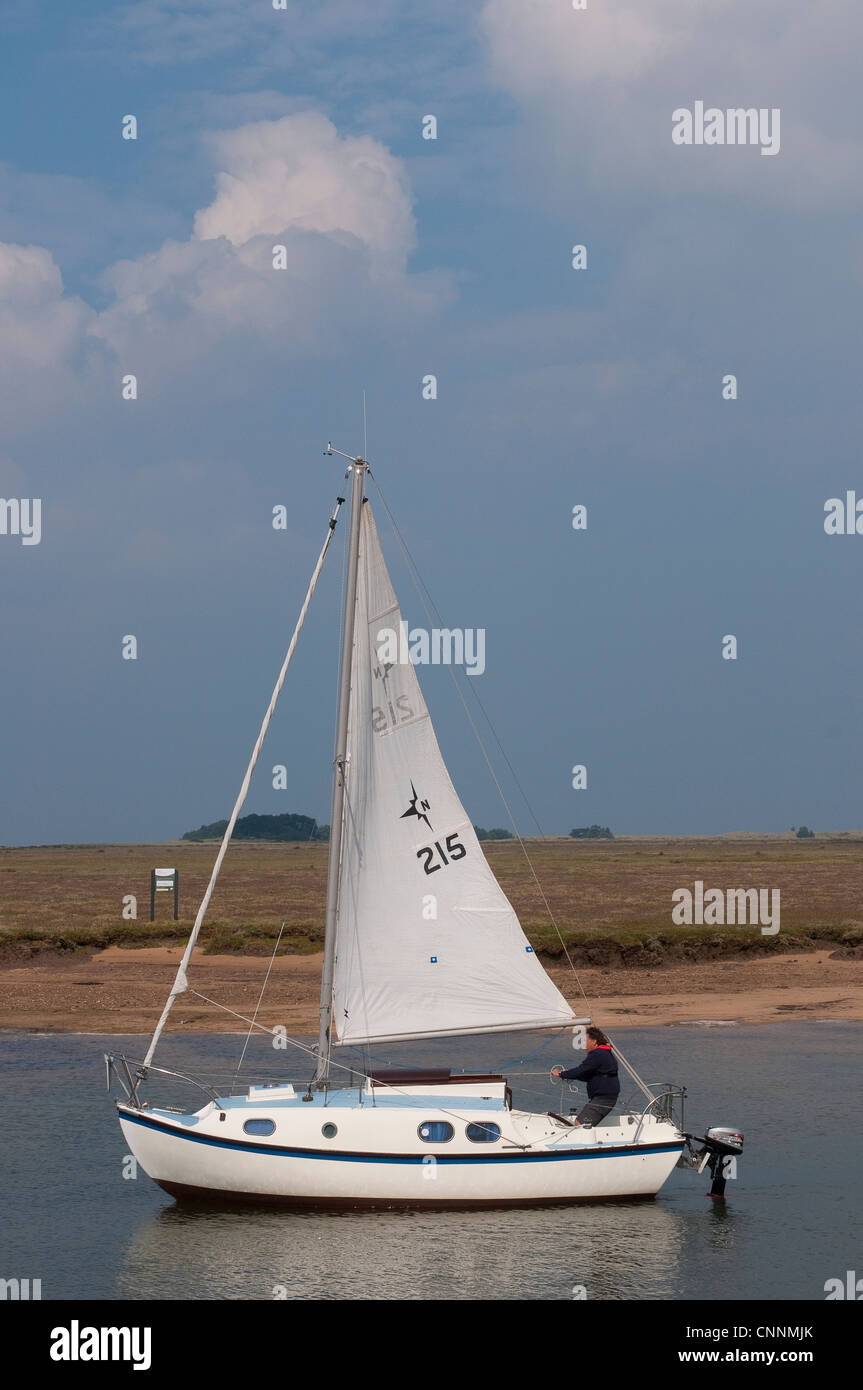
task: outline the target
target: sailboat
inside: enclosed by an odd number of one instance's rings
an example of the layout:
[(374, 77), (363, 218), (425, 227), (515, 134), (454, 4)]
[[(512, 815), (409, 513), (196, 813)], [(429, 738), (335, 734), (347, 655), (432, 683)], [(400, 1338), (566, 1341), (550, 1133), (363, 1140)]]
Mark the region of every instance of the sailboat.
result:
[(126, 1095), (117, 1105), (123, 1136), (142, 1169), (175, 1199), (240, 1200), (320, 1207), (464, 1207), (541, 1204), (655, 1195), (678, 1163), (694, 1166), (738, 1151), (734, 1130), (713, 1131), (703, 1162), (673, 1113), (680, 1088), (653, 1092), (626, 1063), (642, 1094), (638, 1108), (588, 1128), (559, 1113), (518, 1110), (506, 1075), (392, 1068), (360, 1074), (333, 1058), (334, 1048), (539, 1030), (583, 1030), (584, 1024), (546, 973), (493, 874), (444, 764), (413, 663), (381, 659), (381, 633), (400, 630), (401, 614), (384, 559), (366, 486), (369, 464), (345, 454), (351, 485), (351, 512), (334, 773), (320, 1025), (313, 1080), (248, 1085), (239, 1093), (222, 1094), (201, 1082), (205, 1103), (191, 1111), (153, 1105), (142, 1094), (154, 1078), (179, 1075), (154, 1065), (153, 1056), (174, 1002), (189, 989), (189, 961), (344, 499), (339, 498), (291, 643), (169, 997), (142, 1064), (108, 1056), (108, 1071), (120, 1077)]

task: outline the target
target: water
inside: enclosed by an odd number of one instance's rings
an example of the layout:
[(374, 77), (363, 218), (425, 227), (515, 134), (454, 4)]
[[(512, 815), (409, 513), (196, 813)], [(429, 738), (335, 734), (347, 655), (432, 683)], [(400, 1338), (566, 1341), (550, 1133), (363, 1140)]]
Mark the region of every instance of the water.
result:
[[(680, 1082), (688, 1087), (686, 1127), (696, 1133), (711, 1124), (732, 1124), (744, 1130), (747, 1144), (725, 1204), (708, 1200), (709, 1177), (676, 1169), (656, 1200), (530, 1210), (418, 1213), (295, 1213), (255, 1208), (182, 1209), (141, 1173), (135, 1181), (122, 1178), (125, 1146), (103, 1079), (102, 1054), (106, 1049), (141, 1056), (143, 1039), (5, 1034), (2, 1038), (1, 1277), (41, 1278), (43, 1299), (418, 1299), (570, 1300), (577, 1285), (592, 1299), (824, 1300), (824, 1281), (863, 1267), (860, 1243), (861, 1055), (863, 1024), (813, 1022), (752, 1027), (632, 1029), (618, 1039), (645, 1079)], [(389, 1048), (386, 1057), (402, 1062), (487, 1068), (529, 1054), (543, 1039), (521, 1037), (440, 1042), (431, 1047)], [(233, 1070), (243, 1043), (237, 1036), (166, 1038), (159, 1064), (199, 1073)], [(522, 1080), (510, 1069), (516, 1106), (559, 1109), (561, 1090), (546, 1078), (552, 1061), (572, 1064), (573, 1055), (561, 1038), (524, 1063)], [(250, 1049), (244, 1072), (285, 1076), (284, 1057), (260, 1038)]]

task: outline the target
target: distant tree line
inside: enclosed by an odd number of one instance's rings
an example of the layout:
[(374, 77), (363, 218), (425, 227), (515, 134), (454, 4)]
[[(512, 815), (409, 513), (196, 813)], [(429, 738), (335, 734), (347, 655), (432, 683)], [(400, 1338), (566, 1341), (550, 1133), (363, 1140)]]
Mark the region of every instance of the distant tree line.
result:
[[(298, 814), (285, 813), (277, 815), (250, 814), (237, 820), (232, 837), (238, 840), (258, 840), (287, 842), (308, 841), (329, 841), (329, 825), (319, 825), (314, 818)], [(228, 824), (227, 819), (204, 825), (196, 830), (185, 832), (181, 838), (188, 841), (201, 841), (221, 838)]]
[(578, 828), (570, 830), (570, 836), (574, 838), (587, 839), (614, 839), (613, 832), (607, 827), (603, 827), (597, 824), (594, 824), (588, 827)]
[[(815, 838), (815, 832), (805, 826), (801, 826), (796, 832), (797, 838)], [(794, 831), (796, 827), (792, 827), (792, 831)]]
[(479, 841), (489, 840), (503, 840), (513, 838), (512, 832), (502, 828), (494, 828), (487, 830), (481, 827), (475, 825), (474, 829)]

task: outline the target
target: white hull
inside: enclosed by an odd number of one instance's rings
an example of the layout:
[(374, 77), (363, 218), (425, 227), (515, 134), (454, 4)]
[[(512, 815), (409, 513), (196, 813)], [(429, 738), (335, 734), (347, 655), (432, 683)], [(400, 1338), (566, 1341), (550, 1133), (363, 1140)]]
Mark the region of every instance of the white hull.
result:
[[(444, 1207), (552, 1203), (656, 1195), (677, 1162), (685, 1140), (673, 1125), (653, 1117), (614, 1117), (594, 1129), (567, 1127), (546, 1116), (510, 1110), (494, 1097), (401, 1095), (371, 1100), (355, 1091), (305, 1104), (299, 1098), (266, 1104), (258, 1098), (234, 1097), (191, 1115), (119, 1105), (121, 1126), (130, 1149), (147, 1174), (175, 1198), (257, 1200), (288, 1205)], [(428, 1125), (448, 1124), (454, 1133), (447, 1142), (423, 1142), (419, 1130)], [(467, 1136), (468, 1125), (501, 1131), (493, 1142), (472, 1142)], [(275, 1125), (268, 1137), (250, 1136), (245, 1127), (263, 1120)], [(334, 1125), (337, 1133), (329, 1138), (322, 1131)]]

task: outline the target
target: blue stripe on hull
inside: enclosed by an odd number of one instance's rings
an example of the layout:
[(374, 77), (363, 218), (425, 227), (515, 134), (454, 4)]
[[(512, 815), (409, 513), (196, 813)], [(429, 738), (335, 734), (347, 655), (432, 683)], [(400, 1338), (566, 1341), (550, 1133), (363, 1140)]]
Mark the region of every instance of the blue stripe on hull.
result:
[[(376, 1154), (324, 1151), (235, 1141), (181, 1131), (153, 1119), (120, 1109), (120, 1113), (126, 1120), (182, 1140), (245, 1153), (345, 1162), (421, 1165), (429, 1154), (406, 1155)], [(436, 1163), (448, 1165), (466, 1165), (532, 1162), (556, 1162), (581, 1159), (597, 1159), (682, 1151), (684, 1142), (669, 1141), (652, 1145), (627, 1145), (614, 1148), (548, 1153), (499, 1153), (495, 1155), (456, 1155), (433, 1153)]]

